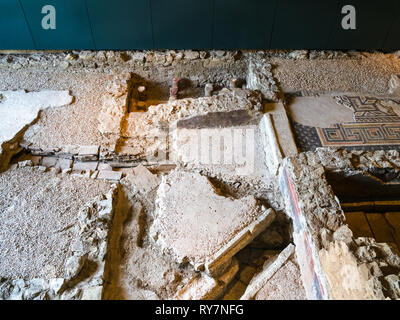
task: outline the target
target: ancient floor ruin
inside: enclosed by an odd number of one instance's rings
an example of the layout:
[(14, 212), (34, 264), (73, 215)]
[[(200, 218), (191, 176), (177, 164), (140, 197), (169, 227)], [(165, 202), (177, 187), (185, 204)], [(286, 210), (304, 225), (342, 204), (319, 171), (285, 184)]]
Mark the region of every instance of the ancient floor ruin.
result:
[(312, 51), (95, 51), (0, 53), (0, 299), (160, 299), (289, 300), (323, 299), (400, 299), (400, 57), (397, 53)]

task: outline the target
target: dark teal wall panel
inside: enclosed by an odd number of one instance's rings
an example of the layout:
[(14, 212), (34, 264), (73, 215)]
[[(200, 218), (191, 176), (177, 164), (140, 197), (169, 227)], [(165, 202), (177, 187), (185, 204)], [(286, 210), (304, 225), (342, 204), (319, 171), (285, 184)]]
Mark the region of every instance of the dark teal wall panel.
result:
[[(330, 41), (327, 48), (338, 49), (352, 49), (356, 48), (361, 49), (383, 48), (386, 39), (396, 17), (395, 3), (400, 0), (340, 0), (340, 8), (335, 19), (335, 24)], [(341, 8), (346, 5), (353, 5), (356, 9), (356, 30), (344, 30), (341, 25), (342, 19), (344, 16), (341, 12)], [(397, 41), (397, 48), (399, 45), (399, 41)]]
[[(22, 5), (36, 44), (38, 49), (95, 49), (91, 34), (91, 30), (87, 13), (86, 5), (84, 0), (21, 0)], [(56, 9), (56, 30), (44, 30), (42, 27), (42, 20), (45, 15), (41, 13), (44, 5), (53, 5)]]
[[(0, 0), (0, 49), (168, 49), (351, 49), (377, 49), (396, 50), (400, 49), (400, 0), (111, 0)], [(344, 5), (353, 5), (356, 9), (357, 30), (343, 30), (341, 23), (344, 16), (340, 11)], [(44, 15), (41, 8), (46, 5), (53, 5), (56, 9), (56, 30), (44, 30), (41, 23)]]
[(392, 24), (390, 27), (384, 43), (383, 49), (388, 50), (399, 50), (400, 48), (400, 1), (395, 1), (395, 19), (394, 19)]
[(278, 0), (278, 4), (274, 21), (273, 33), (272, 37), (271, 48), (278, 49), (321, 49), (326, 47), (334, 22), (338, 6), (338, 0)]
[(18, 0), (0, 0), (0, 49), (35, 49), (34, 43), (30, 34), (28, 26), (24, 17), (23, 11)]
[(259, 49), (268, 48), (270, 44), (270, 38), (272, 30), (273, 21), (277, 0), (215, 0), (214, 22), (213, 47), (223, 49), (235, 49), (242, 48)]
[(167, 48), (174, 49), (193, 49), (212, 48), (213, 12), (213, 0), (151, 0), (154, 43), (156, 48), (163, 49)]
[(150, 0), (114, 0), (111, 2), (108, 0), (86, 0), (95, 43), (97, 49), (149, 49), (153, 48), (151, 19), (150, 4)]

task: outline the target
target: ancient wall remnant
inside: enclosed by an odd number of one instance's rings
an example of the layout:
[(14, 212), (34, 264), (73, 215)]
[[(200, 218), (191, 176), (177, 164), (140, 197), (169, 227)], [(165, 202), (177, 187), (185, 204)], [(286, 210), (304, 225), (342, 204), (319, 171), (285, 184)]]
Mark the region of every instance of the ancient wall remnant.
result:
[[(326, 178), (330, 172), (342, 172), (350, 175), (355, 173), (369, 175), (391, 173), (393, 180), (393, 172), (399, 175), (398, 164), (399, 154), (395, 151), (378, 151), (374, 152), (356, 151), (351, 152), (338, 149), (326, 148), (321, 148), (314, 152), (303, 153), (297, 158), (288, 158), (284, 160), (280, 172), (281, 189), (284, 195), (287, 211), (293, 219), (294, 227), (294, 241), (296, 245), (296, 251), (308, 299), (369, 299), (396, 298), (398, 294), (395, 284), (400, 267), (400, 259), (393, 250), (386, 244), (372, 244), (373, 240), (366, 240), (362, 238), (353, 239), (353, 234), (346, 223), (346, 219), (339, 200), (335, 195)], [(339, 259), (341, 278), (334, 274), (333, 270), (337, 271)], [(370, 259), (361, 258), (366, 249)], [(374, 255), (380, 259), (381, 263), (373, 259)], [(391, 269), (386, 268), (390, 264)]]

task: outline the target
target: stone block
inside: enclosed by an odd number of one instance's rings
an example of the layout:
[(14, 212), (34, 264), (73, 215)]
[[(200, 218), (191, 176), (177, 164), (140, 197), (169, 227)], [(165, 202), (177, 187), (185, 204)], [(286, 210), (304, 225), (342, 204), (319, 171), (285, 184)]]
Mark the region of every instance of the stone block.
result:
[(55, 167), (56, 164), (58, 160), (59, 159), (55, 157), (51, 157), (45, 156), (47, 157), (43, 157), (42, 162), (42, 166), (49, 167)]
[(98, 170), (108, 170), (112, 171), (113, 169), (111, 165), (107, 163), (100, 162), (98, 165)]
[(62, 170), (66, 169), (70, 169), (72, 167), (73, 161), (70, 159), (63, 159), (59, 158), (55, 166), (57, 167), (55, 168), (60, 168)]
[(97, 176), (97, 179), (102, 179), (114, 182), (118, 182), (122, 177), (122, 172), (113, 171), (105, 170), (100, 170)]
[(251, 196), (239, 199), (234, 199), (220, 195), (207, 178), (197, 173), (189, 173), (174, 171), (164, 178), (157, 193), (155, 218), (150, 230), (151, 235), (162, 248), (166, 252), (170, 254), (180, 263), (187, 261), (193, 265), (197, 270), (205, 269), (208, 274), (214, 277), (219, 275), (233, 256), (251, 241), (273, 221), (275, 214), (272, 209), (267, 210), (257, 202), (255, 198)]
[(102, 286), (96, 286), (92, 287), (83, 289), (82, 294), (82, 300), (101, 300), (102, 296), (103, 288)]
[(26, 161), (21, 161), (18, 163), (18, 167), (21, 167), (19, 168), (29, 166), (33, 166), (33, 162), (30, 160), (24, 160)]
[(91, 161), (98, 160), (99, 152), (99, 146), (95, 146), (91, 145), (93, 146), (81, 146), (79, 150), (79, 152), (77, 156), (75, 156), (76, 159), (82, 161)]
[(135, 186), (138, 191), (145, 193), (149, 192), (157, 188), (160, 182), (160, 180), (157, 176), (157, 175), (151, 173), (145, 166), (141, 165), (139, 165), (128, 173), (127, 172), (126, 178)]
[(96, 170), (98, 166), (98, 162), (94, 161), (86, 162), (81, 162), (75, 161), (73, 164), (73, 171), (79, 172), (88, 171), (94, 171)]

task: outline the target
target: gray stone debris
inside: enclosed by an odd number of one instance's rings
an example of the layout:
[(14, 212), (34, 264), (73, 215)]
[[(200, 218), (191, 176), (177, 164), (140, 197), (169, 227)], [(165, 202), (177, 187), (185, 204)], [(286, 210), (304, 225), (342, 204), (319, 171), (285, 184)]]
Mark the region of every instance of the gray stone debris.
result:
[(78, 154), (75, 158), (80, 161), (94, 161), (98, 160), (99, 150), (99, 146), (82, 146), (79, 148), (79, 152)]
[(208, 82), (205, 86), (204, 95), (206, 97), (210, 97), (212, 94), (213, 89), (213, 85), (209, 83)]
[(86, 162), (81, 162), (75, 161), (73, 164), (72, 170), (78, 172), (94, 171), (97, 170), (98, 166), (98, 162), (94, 161)]
[(258, 59), (250, 59), (247, 77), (246, 84), (247, 82), (247, 88), (260, 91), (266, 99), (277, 100), (278, 88), (272, 75), (270, 63), (266, 59), (260, 58)]
[(389, 94), (397, 96), (400, 96), (400, 79), (399, 75), (392, 75), (390, 79), (388, 84), (389, 88)]
[(29, 166), (33, 166), (33, 162), (30, 160), (24, 160), (26, 161), (21, 161), (18, 163), (18, 167), (22, 168), (23, 167)]
[(160, 179), (155, 175), (150, 172), (145, 166), (141, 165), (139, 165), (126, 174), (126, 179), (132, 183), (139, 192), (147, 193), (157, 188), (160, 183)]
[(296, 50), (291, 52), (290, 52), (288, 56), (292, 59), (307, 59), (309, 54), (308, 50)]
[(189, 60), (194, 60), (199, 58), (200, 57), (200, 53), (197, 51), (185, 50), (184, 53), (185, 58)]
[(58, 158), (54, 157), (49, 157), (45, 156), (47, 157), (43, 157), (42, 161), (42, 165), (46, 167), (55, 167), (58, 160)]
[(231, 263), (226, 270), (221, 276), (216, 279), (211, 277), (204, 273), (197, 275), (189, 281), (189, 283), (176, 294), (174, 298), (176, 300), (214, 300), (220, 298), (227, 286), (232, 280), (235, 276), (239, 269), (238, 261), (234, 258)]
[(294, 246), (291, 244), (285, 248), (280, 254), (274, 257), (269, 259), (261, 272), (254, 277), (251, 281), (245, 292), (241, 298), (241, 300), (246, 300), (253, 299), (257, 294), (267, 283), (274, 275), (287, 261), (294, 253)]
[(60, 168), (61, 170), (70, 169), (72, 167), (73, 161), (74, 160), (69, 159), (65, 159), (59, 158), (57, 161), (56, 166), (55, 164), (56, 168)]
[(107, 170), (101, 170), (98, 172), (97, 179), (102, 179), (107, 180), (113, 182), (118, 182), (122, 177), (122, 172), (113, 171)]

